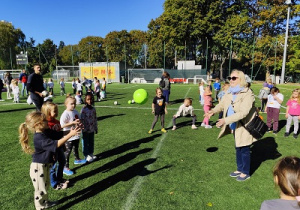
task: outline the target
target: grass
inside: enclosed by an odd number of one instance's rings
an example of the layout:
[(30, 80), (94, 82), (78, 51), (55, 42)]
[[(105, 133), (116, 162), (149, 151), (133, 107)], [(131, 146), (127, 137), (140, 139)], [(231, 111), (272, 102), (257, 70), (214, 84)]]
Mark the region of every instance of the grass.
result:
[[(112, 84), (107, 87), (107, 99), (95, 104), (97, 112), (99, 134), (95, 135), (95, 154), (99, 157), (97, 161), (81, 166), (71, 164), (75, 157), (70, 158), (70, 168), (75, 170), (76, 174), (69, 177), (72, 186), (65, 190), (56, 191), (49, 188), (49, 200), (59, 200), (60, 204), (52, 209), (101, 209), (105, 210), (128, 209), (259, 209), (262, 201), (267, 199), (278, 198), (278, 192), (274, 185), (271, 171), (279, 156), (298, 155), (299, 139), (295, 140), (292, 136), (284, 139), (285, 125), (284, 114), (280, 115), (280, 131), (276, 136), (271, 133), (267, 133), (264, 138), (253, 145), (252, 150), (252, 168), (254, 172), (250, 180), (240, 183), (229, 177), (229, 173), (236, 169), (234, 143), (233, 136), (229, 135), (217, 140), (219, 129), (215, 127), (209, 130), (202, 127), (197, 130), (191, 130), (191, 118), (177, 118), (178, 130), (170, 131), (172, 117), (182, 103), (182, 99), (186, 96), (194, 99), (193, 104), (198, 117), (197, 126), (203, 121), (203, 111), (198, 101), (198, 85), (173, 85), (171, 93), (172, 104), (167, 108), (169, 112), (165, 120), (168, 131), (165, 135), (161, 133), (159, 123), (157, 123), (153, 134), (148, 134), (153, 118), (151, 111), (151, 103), (155, 93), (156, 85), (118, 84)], [(26, 98), (21, 98), (21, 104), (13, 104), (10, 99), (0, 103), (1, 124), (0, 128), (1, 138), (0, 142), (1, 158), (0, 209), (34, 209), (33, 196), (33, 187), (29, 176), (30, 156), (23, 153), (18, 142), (18, 127), (28, 112), (35, 110), (34, 106), (25, 104)], [(145, 88), (149, 94), (149, 100), (145, 105), (131, 104), (126, 103), (132, 98), (133, 92), (139, 88)], [(283, 105), (285, 104), (296, 85), (278, 85), (285, 97)], [(56, 95), (54, 102), (59, 104), (59, 114), (63, 112), (64, 97), (59, 95), (57, 84), (55, 90)], [(252, 88), (257, 95), (263, 84), (253, 84)], [(217, 115), (211, 118), (211, 125), (216, 121)], [(67, 84), (67, 92), (71, 92), (71, 85)], [(117, 100), (119, 105), (112, 105)], [(76, 108), (80, 111), (82, 104)], [(7, 94), (2, 93), (4, 100)], [(286, 112), (283, 107), (280, 112)], [(257, 106), (261, 105), (257, 99)], [(80, 156), (83, 156), (80, 148)]]

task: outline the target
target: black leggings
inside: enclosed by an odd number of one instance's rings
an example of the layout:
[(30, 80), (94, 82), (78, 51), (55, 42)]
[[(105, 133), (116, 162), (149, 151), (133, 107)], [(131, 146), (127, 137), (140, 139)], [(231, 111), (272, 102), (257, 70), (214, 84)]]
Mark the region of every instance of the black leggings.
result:
[(151, 129), (154, 129), (156, 122), (157, 124), (158, 118), (160, 116), (161, 122), (161, 127), (164, 128), (164, 124), (165, 114), (161, 114), (161, 115), (155, 115), (155, 117), (152, 123)]
[[(196, 115), (192, 116), (191, 115), (188, 115), (184, 117), (191, 117), (192, 119), (192, 125), (195, 125), (196, 119)], [(176, 118), (179, 118), (181, 116), (177, 117), (173, 117), (173, 126), (176, 126)]]
[(66, 149), (65, 153), (66, 163), (65, 165), (68, 169), (69, 167), (69, 160), (72, 149), (74, 146), (73, 154), (74, 152), (75, 160), (79, 160), (79, 158), (80, 160), (78, 151), (79, 145), (79, 139), (75, 139), (75, 140), (68, 141), (65, 143)]

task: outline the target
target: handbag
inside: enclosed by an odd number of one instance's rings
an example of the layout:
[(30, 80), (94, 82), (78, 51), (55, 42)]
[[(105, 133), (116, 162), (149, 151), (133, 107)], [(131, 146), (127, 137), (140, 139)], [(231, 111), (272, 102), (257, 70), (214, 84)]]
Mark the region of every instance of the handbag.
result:
[(256, 139), (258, 139), (262, 138), (267, 131), (268, 129), (267, 125), (264, 122), (260, 117), (261, 116), (256, 115), (250, 122), (245, 125), (241, 120), (239, 121), (244, 128)]

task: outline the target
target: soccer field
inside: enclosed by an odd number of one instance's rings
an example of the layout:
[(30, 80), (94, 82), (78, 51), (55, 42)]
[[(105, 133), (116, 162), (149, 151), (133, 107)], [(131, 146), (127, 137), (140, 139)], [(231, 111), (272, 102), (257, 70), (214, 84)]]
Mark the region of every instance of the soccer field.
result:
[[(217, 140), (219, 129), (214, 126), (211, 130), (200, 127), (203, 117), (203, 110), (199, 102), (198, 85), (176, 84), (172, 86), (170, 98), (171, 103), (168, 107), (168, 113), (165, 120), (166, 133), (161, 132), (160, 121), (156, 124), (153, 134), (147, 134), (154, 117), (151, 111), (151, 105), (157, 85), (151, 84), (108, 84), (107, 89), (107, 99), (95, 103), (98, 119), (98, 126), (99, 132), (95, 136), (95, 154), (99, 158), (91, 163), (83, 165), (74, 165), (74, 155), (70, 156), (70, 168), (75, 171), (75, 175), (64, 177), (70, 180), (71, 186), (64, 190), (57, 190), (49, 189), (49, 200), (59, 200), (59, 205), (52, 209), (81, 209), (92, 210), (96, 209), (111, 210), (122, 209), (126, 210), (155, 209), (218, 209), (222, 210), (259, 209), (263, 200), (277, 198), (279, 194), (273, 183), (272, 168), (280, 156), (294, 155), (299, 156), (300, 137), (296, 140), (291, 135), (287, 138), (283, 137), (285, 130), (285, 119), (284, 114), (280, 114), (280, 120), (279, 124), (280, 132), (276, 135), (268, 133), (252, 147), (251, 178), (244, 182), (238, 182), (233, 178), (229, 177), (229, 173), (236, 169), (234, 140), (231, 134)], [(26, 98), (21, 98), (21, 103), (13, 104), (11, 99), (0, 103), (1, 124), (0, 128), (1, 138), (0, 142), (1, 156), (0, 209), (34, 209), (33, 194), (34, 190), (29, 175), (29, 168), (31, 161), (31, 156), (22, 152), (18, 139), (18, 127), (24, 120), (27, 113), (35, 110), (35, 106), (26, 104)], [(193, 104), (197, 118), (198, 130), (191, 130), (191, 118), (177, 118), (177, 130), (172, 131), (172, 118), (185, 97), (193, 97)], [(148, 102), (142, 105), (127, 103), (132, 97), (134, 91), (140, 88), (147, 89), (149, 96)], [(300, 86), (292, 85), (277, 85), (281, 92), (285, 96), (283, 104), (284, 107), (291, 94), (291, 91)], [(59, 118), (64, 110), (64, 96), (59, 96), (59, 89), (56, 83), (54, 102), (59, 105)], [(261, 82), (251, 86), (257, 96), (262, 86)], [(213, 116), (209, 124), (214, 125), (218, 116)], [(71, 92), (71, 84), (66, 84), (67, 92)], [(79, 105), (75, 108), (80, 111), (83, 105)], [(261, 106), (258, 98), (255, 106)], [(2, 97), (6, 100), (6, 93), (2, 93)], [(80, 145), (80, 157), (83, 157)], [(281, 113), (286, 112), (283, 106)], [(118, 101), (118, 105), (114, 105), (114, 101)], [(262, 114), (265, 122), (266, 115)]]

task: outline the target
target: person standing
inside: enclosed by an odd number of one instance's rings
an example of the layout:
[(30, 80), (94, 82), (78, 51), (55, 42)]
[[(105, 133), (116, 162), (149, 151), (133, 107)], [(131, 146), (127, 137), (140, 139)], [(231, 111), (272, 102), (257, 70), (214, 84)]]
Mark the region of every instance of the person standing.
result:
[(214, 114), (223, 111), (223, 118), (218, 120), (216, 125), (222, 128), (219, 135), (219, 138), (227, 134), (233, 133), (234, 138), (235, 142), (236, 158), (237, 170), (229, 174), (231, 177), (235, 177), (237, 181), (244, 181), (250, 178), (250, 147), (256, 140), (245, 128), (242, 123), (245, 125), (253, 119), (257, 115), (255, 104), (255, 98), (253, 93), (250, 88), (246, 88), (247, 84), (244, 73), (238, 70), (233, 70), (228, 80), (230, 81), (230, 88), (217, 106), (204, 115), (210, 117)]
[(170, 76), (168, 72), (164, 72), (162, 75), (162, 79), (161, 77), (162, 83), (161, 81), (160, 86), (162, 88), (164, 99), (165, 97), (165, 103), (168, 104), (169, 102), (170, 88), (171, 90)]
[(12, 99), (11, 92), (12, 91), (10, 85), (12, 80), (12, 76), (11, 76), (10, 72), (7, 72), (5, 75), (4, 80), (5, 86), (6, 84), (7, 92), (7, 99)]
[(26, 96), (28, 95), (27, 86), (28, 75), (26, 73), (25, 69), (23, 69), (21, 75), (20, 73), (19, 82), (20, 80), (22, 84), (22, 88), (21, 93), (24, 98), (24, 93), (26, 90)]
[(215, 101), (218, 101), (218, 95), (221, 89), (221, 84), (219, 78), (216, 78), (214, 84), (213, 85), (215, 93)]
[(43, 78), (41, 74), (41, 68), (39, 64), (35, 64), (33, 68), (34, 68), (34, 73), (30, 74), (28, 78), (27, 85), (27, 89), (30, 93), (30, 96), (32, 100), (35, 105), (37, 110), (40, 111), (44, 101), (43, 98), (42, 92), (45, 90), (43, 84)]

